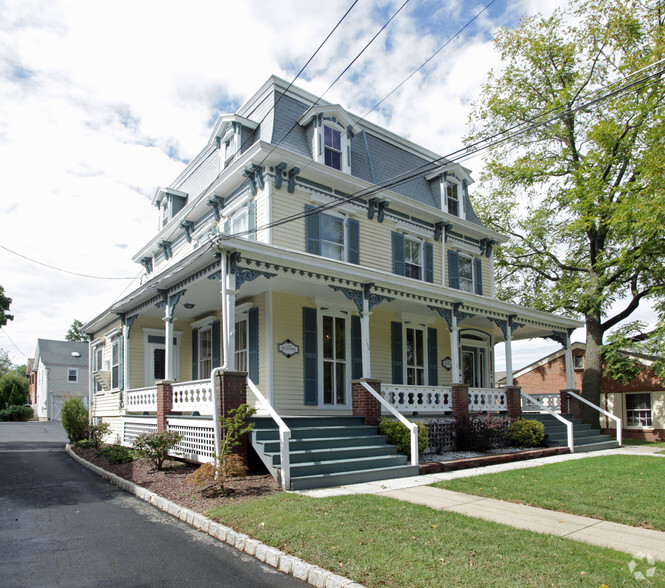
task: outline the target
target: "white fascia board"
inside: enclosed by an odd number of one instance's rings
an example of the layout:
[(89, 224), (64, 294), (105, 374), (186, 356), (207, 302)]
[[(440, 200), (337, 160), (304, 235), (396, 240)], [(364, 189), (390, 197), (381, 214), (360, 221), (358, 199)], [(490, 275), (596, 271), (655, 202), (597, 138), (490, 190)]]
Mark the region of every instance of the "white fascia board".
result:
[(470, 175), (469, 170), (457, 163), (450, 162), (442, 165), (424, 178), (428, 181), (436, 179), (444, 173), (449, 172), (455, 173), (457, 175), (461, 176), (460, 180), (466, 180), (469, 185), (475, 182)]
[(332, 115), (336, 117), (345, 129), (356, 124), (354, 120), (348, 112), (339, 104), (317, 104), (317, 105), (310, 107), (302, 116), (297, 123), (302, 126), (306, 126), (310, 123), (311, 119), (321, 115)]
[(222, 137), (229, 125), (234, 122), (240, 123), (241, 125), (254, 131), (260, 124), (252, 120), (236, 114), (220, 114), (213, 128), (209, 141), (209, 145), (216, 145), (216, 139)]
[(156, 190), (152, 200), (152, 205), (154, 206), (158, 204), (162, 199), (165, 194), (170, 194), (187, 198), (188, 194), (184, 192), (171, 188), (163, 187), (159, 186)]
[(231, 238), (225, 240), (219, 245), (219, 249), (241, 252), (241, 258), (246, 255), (259, 255), (262, 261), (279, 265), (296, 265), (298, 269), (320, 273), (326, 273), (355, 282), (375, 282), (377, 286), (410, 292), (427, 297), (438, 298), (451, 303), (463, 302), (466, 308), (472, 307), (505, 318), (515, 315), (524, 320), (530, 320), (536, 323), (546, 323), (557, 329), (580, 328), (584, 326), (583, 322), (501, 301), (494, 299), (396, 275), (392, 273), (346, 262), (334, 260), (312, 254), (240, 238)]

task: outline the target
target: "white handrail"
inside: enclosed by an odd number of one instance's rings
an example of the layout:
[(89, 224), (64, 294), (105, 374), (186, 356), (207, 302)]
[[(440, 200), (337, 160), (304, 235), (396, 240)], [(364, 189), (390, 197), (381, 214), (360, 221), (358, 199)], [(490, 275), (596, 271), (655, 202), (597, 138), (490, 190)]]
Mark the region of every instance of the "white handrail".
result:
[(565, 393), (571, 395), (600, 412), (606, 416), (612, 419), (616, 422), (616, 439), (619, 446), (623, 445), (622, 444), (622, 422), (620, 418), (614, 415), (594, 404), (589, 401), (581, 396), (575, 393), (570, 390), (565, 390)]
[(289, 444), (291, 432), (289, 428), (263, 395), (252, 381), (247, 377), (247, 385), (259, 401), (260, 405), (267, 410), (272, 419), (276, 422), (279, 428), (280, 438), (281, 482), (284, 490), (290, 490), (290, 467)]
[(538, 401), (534, 398), (522, 391), (521, 391), (521, 396), (525, 398), (541, 409), (555, 417), (566, 425), (567, 431), (567, 441), (570, 452), (574, 454), (574, 446), (573, 423), (565, 419)]
[(392, 414), (410, 430), (411, 446), (411, 465), (418, 466), (419, 462), (418, 443), (418, 425), (409, 421), (404, 417), (366, 382), (361, 382), (362, 386), (368, 391)]

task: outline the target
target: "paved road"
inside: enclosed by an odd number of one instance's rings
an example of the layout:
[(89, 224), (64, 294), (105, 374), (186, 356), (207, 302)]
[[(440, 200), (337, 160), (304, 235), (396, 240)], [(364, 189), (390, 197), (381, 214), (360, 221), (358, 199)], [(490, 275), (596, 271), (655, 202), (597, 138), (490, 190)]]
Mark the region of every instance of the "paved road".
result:
[(192, 586), (255, 587), (305, 586), (304, 584), (200, 532), (109, 484), (71, 460), (63, 449), (66, 439), (60, 423), (0, 423), (0, 584), (4, 587), (184, 587)]

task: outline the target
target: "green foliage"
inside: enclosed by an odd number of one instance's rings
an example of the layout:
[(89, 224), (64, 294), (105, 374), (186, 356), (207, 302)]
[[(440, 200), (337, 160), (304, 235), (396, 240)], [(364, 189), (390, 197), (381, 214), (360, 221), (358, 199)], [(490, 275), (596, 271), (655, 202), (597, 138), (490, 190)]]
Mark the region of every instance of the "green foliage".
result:
[(254, 423), (247, 423), (247, 420), (256, 413), (256, 409), (248, 406), (247, 404), (241, 404), (238, 408), (229, 410), (227, 417), (218, 417), (221, 424), (221, 440), (220, 451), (218, 459), (222, 464), (222, 470), (225, 459), (240, 442), (240, 437), (245, 434), (249, 433), (254, 427)]
[(163, 463), (169, 456), (169, 454), (183, 438), (182, 435), (173, 431), (159, 431), (152, 433), (144, 433), (138, 436), (134, 443), (134, 447), (138, 455), (143, 458), (147, 459), (154, 468), (160, 472), (163, 468)]
[(545, 435), (543, 423), (533, 419), (518, 419), (510, 424), (506, 429), (504, 435), (504, 439), (512, 445), (520, 447), (534, 447), (541, 444)]
[(112, 464), (120, 464), (134, 462), (134, 453), (131, 448), (115, 445), (109, 445), (104, 447), (103, 447), (96, 452), (96, 456), (107, 459)]
[(30, 420), (34, 417), (34, 412), (32, 408), (28, 406), (14, 405), (0, 411), (0, 421), (8, 422), (9, 421), (18, 421), (25, 422)]
[(79, 448), (86, 449), (91, 449), (96, 448), (94, 442), (90, 439), (83, 439), (81, 440), (76, 442), (74, 445)]
[(61, 411), (61, 421), (71, 443), (75, 443), (83, 439), (87, 438), (88, 426), (88, 412), (81, 397), (67, 397), (64, 402)]
[(71, 342), (83, 342), (87, 340), (86, 334), (83, 330), (83, 323), (75, 318), (65, 336), (65, 340)]
[[(410, 455), (411, 449), (411, 434), (409, 429), (400, 421), (391, 419), (386, 417), (381, 417), (379, 424), (379, 430), (381, 434), (386, 436), (388, 443), (396, 446), (398, 453)], [(428, 430), (422, 422), (418, 422), (418, 455), (420, 455), (427, 449), (429, 440)]]
[(4, 292), (4, 288), (0, 285), (0, 327), (5, 326), (7, 322), (14, 319), (14, 316), (8, 313), (10, 306), (12, 302), (12, 299), (6, 296)]
[[(663, 51), (663, 29), (657, 3), (613, 0), (581, 0), (556, 9), (550, 19), (536, 16), (524, 20), (519, 28), (499, 30), (494, 42), (503, 62), (499, 73), (491, 75), (474, 107), (469, 142), (474, 143), (519, 125), (521, 131), (488, 148), (482, 187), (473, 204), (486, 225), (510, 236), (511, 241), (494, 249), (498, 297), (546, 311), (563, 311), (584, 318), (587, 328), (587, 368), (584, 377), (584, 395), (595, 403), (599, 398), (602, 373), (599, 352), (606, 334), (631, 316), (646, 299), (654, 304), (662, 326), (665, 315), (665, 240), (661, 237), (665, 219), (665, 129), (662, 123), (662, 97), (665, 91), (665, 78), (657, 70)], [(665, 355), (665, 337), (660, 337), (659, 354)], [(622, 85), (642, 79), (641, 83), (622, 91)]]
[(104, 436), (108, 434), (110, 429), (110, 424), (105, 422), (101, 422), (103, 423), (92, 425), (88, 425), (87, 430), (87, 435), (88, 439), (94, 448), (97, 449), (101, 446)]
[(500, 427), (501, 423), (495, 422), (488, 419), (479, 419), (468, 417), (455, 416), (454, 426), (455, 446), (458, 451), (471, 451), (484, 452), (495, 446), (500, 437)]
[(20, 392), (18, 387), (15, 383), (12, 387), (10, 395), (8, 401), (8, 406), (21, 406), (25, 404), (26, 399)]
[[(0, 408), (2, 408), (3, 399), (6, 407), (12, 404), (19, 405), (23, 405), (28, 403), (28, 389), (29, 383), (27, 378), (14, 372), (10, 372), (0, 377)], [(15, 386), (18, 390), (18, 396), (14, 396), (14, 400), (9, 399)]]

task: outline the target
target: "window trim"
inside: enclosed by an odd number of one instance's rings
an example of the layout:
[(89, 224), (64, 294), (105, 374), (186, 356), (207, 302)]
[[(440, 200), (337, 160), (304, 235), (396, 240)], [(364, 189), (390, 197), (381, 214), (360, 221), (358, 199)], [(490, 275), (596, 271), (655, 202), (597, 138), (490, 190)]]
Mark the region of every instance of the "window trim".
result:
[[(653, 397), (651, 392), (626, 392), (624, 401), (625, 427), (634, 430), (650, 430), (654, 428), (653, 421)], [(628, 396), (647, 396), (649, 400), (649, 409), (630, 409), (630, 414), (648, 411), (649, 414), (647, 418), (651, 424), (641, 425), (643, 424), (629, 424), (629, 419)]]
[[(79, 383), (79, 368), (75, 367), (68, 367), (67, 370), (67, 383), (70, 384), (75, 384)], [(73, 372), (74, 378), (75, 379), (71, 379), (71, 376)]]

